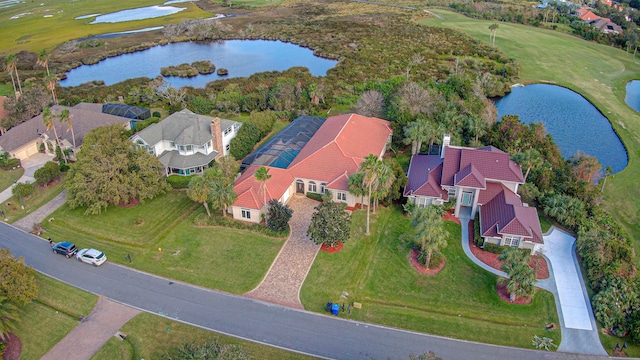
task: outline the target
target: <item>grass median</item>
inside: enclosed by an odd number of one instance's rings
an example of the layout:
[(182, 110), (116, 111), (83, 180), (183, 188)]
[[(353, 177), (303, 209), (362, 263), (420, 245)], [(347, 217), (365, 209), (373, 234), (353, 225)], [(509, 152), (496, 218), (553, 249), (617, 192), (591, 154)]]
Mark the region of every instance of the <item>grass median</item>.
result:
[[(373, 218), (371, 236), (364, 236), (366, 211), (357, 211), (352, 214), (352, 237), (340, 252), (332, 254), (322, 252), (318, 255), (301, 291), (301, 299), (306, 310), (322, 312), (327, 301), (342, 303), (360, 302), (364, 307), (339, 315), (355, 320), (375, 323), (455, 338), (494, 344), (530, 348), (533, 334), (552, 338), (556, 344), (560, 343), (561, 332), (544, 330), (547, 323), (559, 323), (553, 295), (539, 289), (530, 305), (516, 305), (501, 301), (496, 290), (497, 277), (481, 269), (466, 257), (462, 249), (460, 226), (450, 222), (445, 223), (449, 234), (448, 247), (442, 251), (446, 259), (446, 266), (437, 276), (419, 274), (410, 264), (408, 258), (411, 244), (403, 241), (400, 235), (411, 231), (408, 218), (402, 215), (399, 209), (380, 209)], [(348, 292), (348, 299), (341, 298), (342, 291)]]

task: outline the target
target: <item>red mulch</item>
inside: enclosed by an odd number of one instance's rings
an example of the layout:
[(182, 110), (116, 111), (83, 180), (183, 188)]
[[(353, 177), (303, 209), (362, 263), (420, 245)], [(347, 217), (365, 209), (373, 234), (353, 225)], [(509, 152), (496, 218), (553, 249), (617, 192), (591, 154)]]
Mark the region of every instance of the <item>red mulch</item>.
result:
[(2, 360), (20, 360), (21, 351), (22, 347), (20, 339), (13, 333), (9, 333), (5, 342), (6, 347), (2, 355)]
[(130, 208), (135, 206), (139, 204), (140, 203), (140, 199), (138, 198), (134, 199), (130, 199), (128, 204), (124, 204), (126, 203), (124, 201), (120, 201), (118, 204), (118, 206), (126, 208)]
[(412, 248), (410, 255), (410, 263), (416, 270), (422, 274), (426, 274), (432, 276), (436, 275), (445, 267), (446, 261), (444, 258), (437, 268), (430, 269), (421, 265), (417, 259), (418, 251)]
[(460, 220), (456, 217), (454, 216), (452, 212), (449, 212), (444, 215), (443, 215), (442, 219), (447, 221), (451, 221), (456, 223), (459, 225), (461, 224)]
[(60, 182), (61, 180), (61, 178), (57, 178), (57, 179), (52, 181), (45, 185), (40, 185), (38, 186), (40, 190), (45, 190), (50, 188), (54, 186)]
[(502, 284), (498, 283), (496, 287), (499, 296), (503, 301), (515, 304), (527, 304), (531, 303), (532, 299), (530, 298), (517, 298), (513, 301), (510, 300), (510, 294), (507, 290), (506, 288), (506, 284)]
[(326, 244), (322, 244), (321, 249), (322, 250), (329, 253), (334, 253), (338, 252), (343, 249), (343, 245), (342, 243), (337, 246), (333, 247), (327, 246)]
[[(495, 269), (500, 270), (502, 263), (497, 259), (499, 255), (485, 251), (476, 246), (473, 240), (473, 221), (469, 221), (469, 246), (474, 256), (482, 262)], [(531, 257), (530, 266), (536, 269), (536, 279), (545, 279), (549, 278), (549, 269), (546, 260), (542, 256), (536, 255)]]
[(350, 211), (354, 211), (359, 209), (361, 208), (361, 204), (360, 203), (356, 203), (355, 205), (351, 207), (347, 207), (346, 210)]

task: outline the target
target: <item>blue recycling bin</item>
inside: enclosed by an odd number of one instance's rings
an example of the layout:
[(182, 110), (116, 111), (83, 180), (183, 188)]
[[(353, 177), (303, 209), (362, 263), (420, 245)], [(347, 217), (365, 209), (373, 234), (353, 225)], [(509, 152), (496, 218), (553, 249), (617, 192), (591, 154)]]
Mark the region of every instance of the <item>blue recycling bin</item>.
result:
[(331, 306), (331, 312), (333, 315), (337, 315), (339, 314), (340, 306), (339, 304), (335, 303)]

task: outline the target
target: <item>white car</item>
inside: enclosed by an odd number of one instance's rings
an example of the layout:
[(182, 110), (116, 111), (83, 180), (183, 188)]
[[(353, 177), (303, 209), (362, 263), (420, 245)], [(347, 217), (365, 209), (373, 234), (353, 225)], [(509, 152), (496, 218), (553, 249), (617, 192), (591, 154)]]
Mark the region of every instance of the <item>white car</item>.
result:
[(105, 262), (107, 258), (105, 254), (95, 249), (83, 249), (77, 252), (76, 257), (79, 261), (91, 264), (95, 266), (98, 266)]

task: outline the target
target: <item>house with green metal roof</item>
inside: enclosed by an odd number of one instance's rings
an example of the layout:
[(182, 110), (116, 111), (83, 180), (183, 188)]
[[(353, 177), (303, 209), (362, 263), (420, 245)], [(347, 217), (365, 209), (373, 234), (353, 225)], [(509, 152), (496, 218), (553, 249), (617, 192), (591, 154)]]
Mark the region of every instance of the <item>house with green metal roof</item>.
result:
[(180, 175), (185, 176), (202, 173), (218, 156), (228, 155), (231, 140), (235, 137), (242, 124), (239, 122), (196, 114), (189, 110), (185, 109), (171, 115), (165, 119), (144, 129), (131, 137), (131, 141), (139, 147), (156, 156), (164, 166), (166, 175)]

